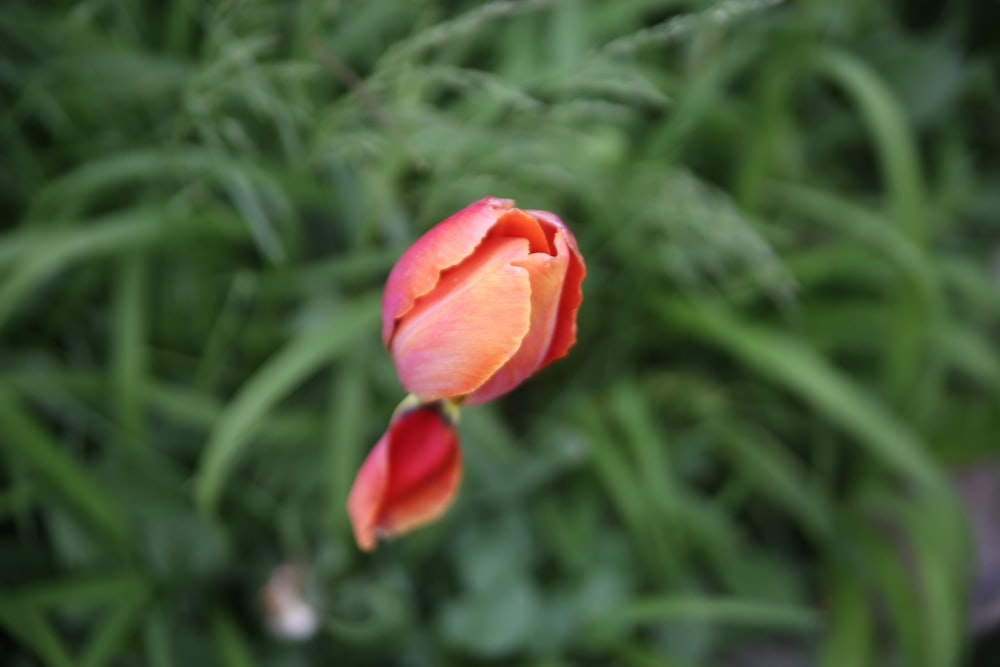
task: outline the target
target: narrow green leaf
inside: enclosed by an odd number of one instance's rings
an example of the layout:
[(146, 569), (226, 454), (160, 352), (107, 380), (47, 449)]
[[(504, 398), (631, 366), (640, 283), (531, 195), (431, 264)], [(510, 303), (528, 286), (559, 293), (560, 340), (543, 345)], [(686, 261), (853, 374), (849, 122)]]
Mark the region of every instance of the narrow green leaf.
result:
[(752, 629), (811, 633), (819, 628), (819, 619), (815, 611), (808, 608), (748, 600), (717, 598), (703, 598), (665, 597), (637, 601), (615, 610), (596, 622), (603, 624), (630, 627), (663, 622), (696, 620), (712, 624), (720, 624)]
[(981, 264), (970, 262), (967, 256), (947, 256), (937, 259), (942, 279), (954, 294), (974, 312), (990, 315), (995, 318), (1000, 317), (1000, 292), (997, 288), (996, 277)]
[(180, 57), (185, 56), (191, 44), (191, 40), (197, 20), (195, 0), (178, 0), (170, 5), (167, 19), (164, 23), (164, 43), (168, 52)]
[(99, 603), (124, 602), (144, 598), (148, 589), (147, 585), (140, 576), (130, 573), (109, 575), (89, 575), (50, 580), (45, 582), (11, 590), (5, 592), (5, 596), (15, 600), (22, 606), (41, 609), (92, 605)]
[(76, 667), (76, 662), (71, 658), (68, 650), (39, 611), (14, 604), (4, 599), (0, 604), (0, 622), (10, 634), (18, 639), (38, 656), (46, 667)]
[(111, 663), (123, 646), (130, 638), (130, 634), (139, 619), (138, 611), (142, 603), (138, 601), (123, 601), (110, 607), (96, 629), (92, 633), (81, 654), (78, 667), (103, 667)]
[[(967, 602), (966, 581), (969, 574), (968, 552), (969, 536), (963, 523), (956, 522), (952, 527), (933, 517), (940, 510), (932, 499), (908, 498), (879, 489), (866, 498), (868, 510), (873, 516), (889, 518), (899, 529), (895, 536), (887, 538), (881, 561), (879, 582), (886, 591), (889, 604), (896, 607), (893, 619), (897, 631), (909, 653), (907, 664), (931, 666), (959, 664), (966, 631), (964, 620)], [(958, 537), (954, 534), (953, 527), (962, 531)], [(908, 567), (898, 568), (901, 561), (907, 563)], [(872, 542), (878, 540), (880, 536), (872, 535)]]
[(881, 215), (844, 198), (815, 188), (791, 184), (775, 184), (770, 189), (783, 206), (846, 234), (852, 241), (863, 243), (880, 256), (890, 261), (906, 279), (910, 288), (918, 295), (928, 321), (938, 321), (944, 314), (944, 304), (936, 269), (929, 256), (898, 227), (893, 226)]
[(632, 483), (637, 492), (646, 497), (640, 502), (647, 518), (649, 537), (658, 551), (658, 559), (660, 568), (667, 579), (675, 578), (680, 571), (680, 553), (684, 547), (678, 514), (682, 509), (678, 499), (677, 482), (674, 478), (667, 450), (667, 443), (649, 413), (647, 404), (634, 386), (626, 383), (620, 383), (611, 391), (611, 407), (622, 429), (626, 447), (631, 450), (635, 470)]
[[(945, 608), (961, 596), (960, 576), (969, 549), (956, 498), (941, 471), (914, 436), (861, 387), (853, 383), (800, 342), (776, 332), (739, 321), (718, 305), (665, 302), (663, 312), (669, 314), (674, 324), (681, 324), (692, 332), (715, 341), (764, 376), (787, 386), (856, 437), (858, 444), (864, 446), (870, 454), (904, 479), (919, 496), (921, 529), (933, 532), (934, 549), (939, 553), (943, 567), (938, 575), (955, 577), (950, 586), (936, 577), (933, 581), (933, 601)], [(934, 655), (942, 659), (951, 655), (952, 643), (946, 629), (931, 635)], [(911, 632), (911, 623), (900, 626), (903, 632)]]
[(113, 545), (122, 547), (128, 544), (128, 531), (125, 520), (114, 501), (106, 495), (100, 484), (59, 447), (56, 441), (43, 426), (34, 419), (10, 391), (0, 389), (0, 440), (7, 449), (8, 453), (30, 467), (64, 504), (67, 510), (79, 515), (94, 527), (97, 532)]
[(859, 583), (856, 573), (844, 572), (838, 576), (833, 577), (828, 588), (832, 593), (832, 603), (827, 623), (828, 628), (819, 659), (819, 667), (843, 667), (847, 665), (854, 667), (868, 667), (872, 665), (873, 633), (875, 623), (869, 601)]
[(951, 365), (982, 384), (986, 388), (993, 391), (995, 396), (1000, 400), (1000, 354), (996, 345), (973, 328), (955, 326), (935, 333), (934, 342), (941, 355), (947, 358)]
[(676, 497), (677, 481), (674, 479), (668, 452), (668, 445), (649, 412), (648, 404), (635, 385), (628, 383), (618, 383), (611, 392), (611, 407), (625, 435), (625, 439), (633, 452), (644, 486), (650, 494), (652, 503), (662, 514), (663, 519), (669, 521), (675, 518), (678, 504)]
[(112, 348), (111, 370), (113, 393), (113, 412), (117, 425), (122, 431), (125, 442), (132, 447), (140, 447), (145, 441), (145, 429), (142, 400), (146, 369), (144, 302), (146, 298), (146, 255), (139, 253), (131, 253), (122, 259), (119, 266), (119, 276), (115, 286), (114, 344)]
[(831, 501), (814, 484), (810, 484), (803, 466), (792, 458), (790, 453), (772, 438), (747, 424), (723, 424), (716, 428), (736, 466), (760, 491), (796, 517), (812, 536), (822, 541), (828, 539), (832, 534), (831, 518), (833, 514)]
[(192, 384), (198, 388), (209, 392), (218, 387), (222, 375), (230, 362), (231, 342), (248, 323), (247, 306), (252, 303), (256, 303), (259, 291), (259, 279), (256, 272), (246, 271), (239, 271), (231, 277), (225, 296), (212, 318), (214, 320), (202, 346)]
[(171, 634), (162, 609), (157, 608), (152, 610), (146, 615), (144, 633), (145, 654), (150, 667), (173, 667), (176, 663), (173, 658), (171, 647)]
[(637, 477), (618, 443), (608, 432), (604, 424), (598, 417), (598, 412), (592, 407), (581, 409), (578, 419), (580, 424), (584, 425), (589, 436), (589, 450), (597, 475), (612, 503), (624, 522), (648, 572), (659, 578), (661, 583), (667, 583), (663, 578), (662, 559), (669, 548), (661, 529), (661, 519), (659, 515), (649, 511), (647, 503), (635, 481)]
[(616, 656), (622, 664), (631, 667), (697, 667), (691, 663), (679, 661), (671, 657), (665, 656), (662, 651), (654, 651), (645, 646), (634, 643), (624, 643), (616, 648)]
[(246, 173), (241, 170), (233, 170), (227, 179), (227, 190), (234, 204), (243, 216), (254, 239), (262, 253), (272, 262), (283, 262), (286, 258), (286, 254), (275, 229), (275, 224), (261, 200), (260, 196), (257, 191), (252, 185)]
[[(339, 529), (345, 528), (347, 519), (345, 506), (351, 484), (367, 448), (375, 444), (363, 442), (368, 409), (368, 393), (365, 377), (366, 369), (363, 362), (364, 357), (360, 355), (344, 362), (335, 375), (331, 390), (331, 402), (328, 412), (327, 436), (329, 515), (330, 524)], [(388, 426), (389, 415), (385, 415), (385, 419)]]
[(161, 181), (187, 183), (200, 178), (208, 179), (219, 185), (231, 187), (231, 197), (241, 197), (249, 190), (273, 204), (277, 209), (279, 216), (284, 217), (292, 208), (282, 190), (274, 181), (270, 174), (253, 163), (231, 158), (219, 152), (195, 146), (186, 146), (169, 150), (140, 148), (89, 161), (66, 175), (49, 183), (33, 200), (33, 206), (27, 217), (32, 220), (47, 217), (63, 218), (80, 216), (81, 203), (114, 188), (128, 188), (145, 181)]
[[(200, 216), (192, 218), (189, 213), (158, 205), (138, 208), (97, 221), (48, 233), (28, 232), (15, 234), (0, 240), (0, 249), (10, 242), (20, 251), (14, 256), (22, 259), (12, 267), (11, 272), (0, 286), (0, 329), (4, 326), (15, 308), (34, 290), (45, 281), (74, 263), (86, 259), (157, 244), (226, 233)], [(8, 253), (0, 252), (0, 261), (13, 258)]]
[(325, 364), (349, 351), (359, 337), (375, 332), (380, 311), (378, 299), (371, 297), (360, 300), (349, 308), (342, 309), (324, 325), (317, 326), (294, 339), (272, 357), (247, 381), (221, 415), (206, 444), (195, 479), (195, 491), (198, 504), (207, 512), (213, 511), (229, 474), (271, 409), (304, 380)]
[[(855, 240), (870, 246), (881, 256), (889, 260), (903, 280), (902, 290), (897, 290), (888, 306), (891, 317), (889, 321), (889, 339), (883, 348), (885, 384), (902, 405), (915, 408), (921, 395), (934, 394), (939, 382), (927, 372), (936, 360), (936, 349), (929, 344), (931, 335), (944, 325), (946, 313), (944, 296), (937, 276), (938, 272), (923, 248), (899, 226), (893, 226), (883, 218), (839, 197), (805, 187), (783, 185), (774, 188), (782, 203), (815, 219), (848, 234)], [(855, 270), (860, 271), (863, 260)]]
[(20, 516), (41, 500), (37, 488), (29, 481), (16, 479), (0, 495), (0, 521), (4, 521), (12, 517)]
[(922, 445), (904, 425), (898, 421), (861, 387), (836, 370), (799, 340), (737, 319), (720, 305), (711, 305), (705, 302), (694, 304), (678, 301), (662, 301), (660, 311), (670, 327), (682, 326), (694, 333), (711, 339), (765, 376), (786, 385), (857, 437), (875, 457), (897, 472), (929, 489), (944, 489), (944, 480)]
[[(156, 414), (206, 434), (216, 425), (224, 411), (224, 406), (215, 396), (187, 387), (155, 383), (149, 383), (144, 399)], [(321, 428), (324, 420), (310, 410), (285, 410), (262, 423), (255, 435), (262, 442), (281, 445), (302, 442), (314, 437)]]
[(255, 663), (252, 657), (252, 652), (240, 630), (230, 615), (220, 611), (215, 614), (212, 623), (212, 634), (214, 638), (218, 655), (222, 664), (226, 667), (253, 667)]
[[(869, 575), (863, 580), (887, 611), (886, 618), (892, 646), (905, 664), (917, 667), (931, 667), (930, 663), (926, 662), (922, 642), (921, 603), (914, 578), (906, 568), (900, 567), (905, 549), (908, 549), (907, 538), (902, 531), (890, 532), (881, 527), (863, 525), (851, 533), (861, 552), (860, 556), (864, 559), (864, 572)], [(879, 521), (898, 521), (896, 517), (883, 511), (879, 513)]]
[(895, 222), (918, 248), (924, 248), (929, 239), (929, 228), (920, 161), (906, 116), (890, 90), (864, 62), (848, 52), (832, 49), (820, 50), (812, 64), (843, 87), (858, 106), (878, 149), (883, 175), (891, 198)]

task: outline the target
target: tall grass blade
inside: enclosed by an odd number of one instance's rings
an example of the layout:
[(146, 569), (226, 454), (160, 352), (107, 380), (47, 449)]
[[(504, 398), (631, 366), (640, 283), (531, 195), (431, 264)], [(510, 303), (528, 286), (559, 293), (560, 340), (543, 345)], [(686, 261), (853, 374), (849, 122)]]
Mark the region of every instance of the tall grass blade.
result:
[(6, 601), (0, 601), (0, 622), (12, 636), (19, 640), (39, 657), (44, 667), (76, 667), (76, 661), (72, 659), (67, 648), (55, 633), (39, 611), (19, 606)]
[(942, 490), (944, 483), (941, 474), (923, 447), (908, 430), (863, 389), (838, 372), (799, 340), (738, 320), (720, 306), (703, 302), (696, 304), (679, 301), (660, 301), (660, 311), (673, 325), (680, 324), (693, 333), (712, 340), (763, 375), (787, 386), (856, 436), (872, 455), (896, 472), (928, 489)]
[(618, 626), (633, 627), (664, 622), (698, 620), (706, 623), (783, 632), (812, 634), (818, 629), (820, 620), (814, 611), (808, 608), (749, 600), (702, 598), (666, 597), (653, 599), (641, 599), (602, 618), (598, 623)]
[(69, 512), (79, 515), (111, 546), (120, 549), (129, 545), (129, 530), (118, 505), (91, 475), (60, 447), (57, 441), (44, 426), (28, 413), (24, 405), (8, 390), (0, 389), (0, 440), (10, 457), (27, 466)]
[(119, 276), (116, 287), (114, 330), (115, 344), (113, 348), (112, 368), (114, 413), (118, 427), (122, 430), (126, 444), (137, 448), (147, 444), (142, 401), (146, 379), (146, 325), (144, 311), (146, 297), (146, 255), (137, 253), (121, 259), (118, 269)]
[(221, 415), (206, 444), (195, 479), (195, 493), (198, 504), (205, 512), (213, 512), (230, 472), (273, 407), (305, 379), (335, 358), (345, 355), (362, 335), (369, 335), (376, 330), (379, 313), (379, 304), (377, 298), (367, 297), (341, 310), (326, 323), (298, 336), (272, 357), (247, 381)]

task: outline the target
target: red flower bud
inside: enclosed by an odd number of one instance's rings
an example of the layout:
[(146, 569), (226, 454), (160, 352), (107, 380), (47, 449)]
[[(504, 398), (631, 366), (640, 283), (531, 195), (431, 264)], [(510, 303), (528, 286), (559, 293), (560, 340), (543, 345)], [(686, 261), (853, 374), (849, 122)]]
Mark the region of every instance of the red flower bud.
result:
[(357, 543), (362, 550), (370, 551), (376, 547), (376, 537), (391, 537), (432, 521), (444, 513), (455, 498), (461, 476), (461, 460), (457, 434), (451, 422), (443, 414), (444, 405), (421, 405), (396, 415), (385, 433), (370, 452), (356, 477), (348, 498), (347, 507)]
[(447, 218), (426, 233), (402, 255), (389, 275), (383, 296), (383, 341), (390, 351), (404, 387), (425, 402), (464, 397), (469, 404), (483, 403), (508, 392), (547, 364), (566, 355), (576, 338), (576, 315), (582, 298), (581, 285), (586, 270), (573, 235), (556, 215), (542, 211), (521, 211), (509, 200), (486, 198)]

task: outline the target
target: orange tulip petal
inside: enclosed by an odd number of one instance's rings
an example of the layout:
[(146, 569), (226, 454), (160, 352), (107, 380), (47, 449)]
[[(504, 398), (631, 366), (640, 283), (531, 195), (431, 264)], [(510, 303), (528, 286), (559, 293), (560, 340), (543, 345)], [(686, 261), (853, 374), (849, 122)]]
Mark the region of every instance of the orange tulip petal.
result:
[(399, 319), (410, 311), (418, 299), (430, 293), (435, 288), (443, 271), (458, 265), (472, 254), (499, 218), (515, 204), (512, 200), (487, 197), (454, 214), (431, 229), (406, 250), (394, 266), (387, 280), (382, 299), (383, 333), (383, 344), (389, 345)]
[(581, 286), (586, 273), (584, 263), (578, 255), (571, 254), (556, 321), (557, 323), (548, 353), (540, 368), (544, 368), (548, 364), (565, 356), (575, 343), (577, 334), (577, 313), (583, 298)]
[(528, 273), (531, 287), (531, 322), (528, 334), (524, 338), (517, 352), (482, 386), (466, 399), (469, 405), (482, 404), (508, 392), (524, 381), (540, 368), (547, 357), (558, 322), (559, 307), (570, 259), (570, 253), (563, 235), (559, 229), (554, 236), (556, 256), (540, 252), (533, 253), (526, 259), (514, 263), (519, 266), (524, 267)]
[(579, 257), (581, 256), (575, 237), (567, 226), (563, 222), (560, 217), (548, 211), (536, 210), (529, 210), (524, 212), (538, 220), (546, 232), (547, 236), (552, 237), (557, 231), (562, 233), (569, 247), (571, 253)]
[(376, 542), (376, 531), (388, 476), (389, 458), (389, 442), (392, 426), (389, 431), (382, 436), (366, 458), (355, 479), (348, 497), (347, 509), (358, 547), (365, 551), (374, 549)]
[(366, 459), (356, 478), (348, 499), (348, 510), (357, 543), (365, 552), (374, 549), (378, 536), (392, 537), (434, 520), (444, 513), (453, 501), (461, 478), (461, 462), (457, 433), (433, 406), (422, 406), (397, 417)]
[(531, 287), (528, 271), (511, 263), (528, 258), (528, 243), (526, 239), (490, 238), (484, 240), (470, 259), (443, 275), (434, 292), (418, 302), (399, 325), (391, 341), (390, 349), (403, 386), (426, 402), (470, 394), (482, 385), (517, 352), (531, 325)]
[(529, 243), (529, 252), (534, 253), (554, 254), (554, 249), (546, 232), (542, 227), (538, 219), (519, 209), (512, 209), (502, 215), (488, 233), (488, 238), (496, 237), (523, 238), (527, 239)]
[(540, 220), (544, 225), (558, 230), (565, 239), (569, 252), (569, 262), (559, 304), (555, 327), (547, 354), (539, 368), (543, 368), (550, 363), (565, 356), (576, 341), (577, 325), (577, 313), (583, 297), (581, 286), (586, 274), (586, 269), (574, 235), (555, 214), (545, 211), (532, 210), (527, 212)]

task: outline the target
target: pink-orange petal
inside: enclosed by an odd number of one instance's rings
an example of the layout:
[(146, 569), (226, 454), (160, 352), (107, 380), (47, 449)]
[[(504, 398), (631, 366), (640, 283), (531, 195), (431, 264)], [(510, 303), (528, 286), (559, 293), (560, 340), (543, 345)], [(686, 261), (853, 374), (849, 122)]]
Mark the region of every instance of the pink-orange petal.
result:
[(529, 329), (531, 316), (530, 279), (525, 269), (511, 263), (528, 258), (528, 242), (524, 239), (485, 239), (466, 262), (443, 275), (439, 284), (432, 293), (420, 301), (400, 323), (391, 341), (390, 349), (403, 386), (426, 402), (466, 395), (476, 390), (516, 353)]
[(488, 237), (526, 238), (529, 243), (529, 253), (540, 253), (553, 254), (554, 250), (538, 219), (519, 209), (512, 209), (502, 215), (488, 233)]
[(531, 323), (529, 331), (515, 355), (506, 363), (482, 386), (466, 399), (467, 405), (481, 404), (505, 394), (526, 380), (542, 366), (548, 354), (558, 322), (559, 308), (570, 259), (569, 249), (561, 230), (554, 234), (555, 256), (544, 253), (534, 253), (516, 264), (525, 268), (529, 276), (531, 287)]
[(388, 475), (391, 427), (379, 440), (366, 458), (356, 476), (348, 497), (347, 510), (357, 544), (363, 551), (371, 551), (376, 546), (376, 530), (384, 496)]
[(548, 364), (565, 356), (576, 342), (577, 326), (577, 315), (583, 296), (581, 287), (586, 274), (586, 268), (574, 235), (558, 216), (550, 212), (533, 210), (528, 212), (542, 222), (543, 226), (558, 230), (565, 239), (569, 252), (569, 262), (560, 300), (556, 322), (550, 347), (540, 367), (544, 368)]
[(364, 462), (348, 498), (348, 511), (359, 547), (367, 552), (375, 548), (378, 537), (392, 537), (434, 520), (446, 511), (456, 495), (461, 477), (461, 461), (457, 434), (451, 424), (432, 406), (422, 406), (397, 417)]
[(529, 210), (525, 212), (537, 220), (546, 232), (547, 237), (553, 236), (556, 231), (562, 232), (571, 252), (579, 257), (580, 253), (575, 237), (571, 231), (557, 215), (548, 211), (536, 210)]
[(442, 272), (459, 264), (471, 255), (497, 220), (515, 204), (512, 200), (487, 197), (452, 215), (432, 228), (407, 249), (395, 264), (387, 280), (383, 293), (382, 306), (383, 326), (382, 335), (384, 344), (388, 346), (399, 319), (408, 313), (418, 299), (431, 292), (436, 285)]
[(561, 297), (556, 323), (551, 344), (547, 354), (541, 366), (543, 368), (552, 362), (566, 356), (575, 343), (577, 335), (577, 315), (583, 296), (581, 287), (585, 274), (585, 267), (581, 258), (571, 254), (566, 280)]

